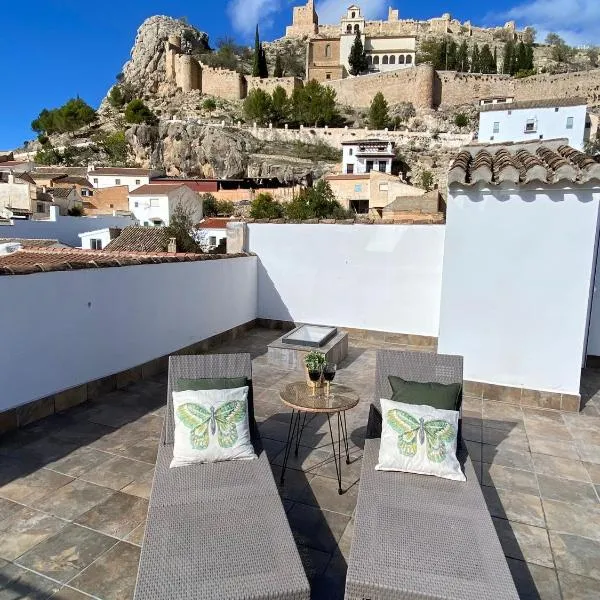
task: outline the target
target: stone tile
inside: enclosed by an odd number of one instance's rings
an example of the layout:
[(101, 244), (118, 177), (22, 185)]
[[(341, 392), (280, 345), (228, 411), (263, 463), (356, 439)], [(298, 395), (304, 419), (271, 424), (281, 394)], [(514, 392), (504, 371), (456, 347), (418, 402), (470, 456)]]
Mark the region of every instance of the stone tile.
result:
[(49, 515), (22, 506), (20, 511), (15, 513), (9, 518), (0, 522), (0, 557), (6, 560), (12, 561), (39, 543), (53, 535), (65, 526), (65, 522)]
[(267, 438), (262, 438), (261, 443), (262, 441), (263, 448), (267, 455), (269, 461), (273, 461), (285, 448), (285, 443), (275, 440), (271, 440)]
[[(596, 445), (576, 440), (575, 443), (577, 450), (582, 461), (596, 464), (600, 465), (600, 445)], [(600, 441), (600, 433), (597, 440)]]
[(60, 412), (81, 404), (87, 401), (87, 384), (73, 388), (59, 393), (54, 396), (55, 411)]
[(140, 552), (140, 547), (124, 542), (119, 543), (97, 559), (79, 575), (69, 582), (69, 585), (104, 600), (120, 600), (133, 597), (137, 574)]
[(562, 600), (560, 589), (556, 573), (554, 569), (510, 558), (506, 559), (521, 600)]
[(76, 519), (77, 523), (108, 535), (122, 539), (129, 534), (140, 524), (145, 521), (148, 508), (148, 500), (120, 492), (116, 492), (106, 500), (80, 516)]
[(57, 592), (51, 596), (51, 600), (90, 600), (90, 596), (72, 588), (64, 586)]
[(558, 570), (558, 576), (562, 592), (562, 596), (563, 600), (598, 600), (598, 584), (597, 580), (584, 577), (560, 570)]
[(152, 468), (141, 476), (141, 477), (122, 489), (122, 492), (143, 498), (148, 499), (150, 498), (153, 483), (154, 473), (154, 468)]
[(72, 478), (46, 469), (41, 468), (21, 477), (14, 479), (0, 487), (0, 497), (1, 497), (31, 506), (40, 499), (52, 493), (61, 487), (72, 481)]
[(64, 457), (48, 463), (46, 467), (51, 470), (73, 477), (80, 477), (88, 471), (102, 464), (111, 458), (111, 455), (84, 446), (75, 450)]
[[(600, 541), (593, 540), (574, 535), (565, 534), (549, 531), (551, 545), (557, 568), (566, 571), (580, 575), (600, 580)], [(600, 582), (597, 589), (600, 593)]]
[(115, 456), (97, 467), (86, 472), (81, 478), (89, 482), (119, 490), (136, 481), (153, 468), (150, 464)]
[(356, 506), (358, 491), (358, 484), (356, 483), (349, 486), (342, 482), (342, 489), (344, 493), (341, 496), (338, 492), (338, 484), (337, 479), (317, 475), (311, 479), (308, 486), (298, 500), (310, 504), (314, 504), (324, 509), (345, 514), (351, 516)]
[(482, 481), (483, 485), (495, 487), (499, 489), (504, 489), (518, 491), (523, 493), (537, 495), (538, 493), (538, 486), (536, 477), (534, 473), (527, 471), (516, 469), (495, 464), (484, 464), (482, 466)]
[(483, 395), (483, 388), (484, 384), (480, 382), (470, 381), (466, 380), (464, 381), (463, 390), (464, 394), (477, 397), (477, 398), (481, 398)]
[(288, 520), (295, 538), (298, 544), (310, 547), (321, 551), (330, 553), (334, 551), (351, 517), (335, 512), (324, 510), (297, 502), (288, 513)]
[(593, 463), (588, 463), (584, 462), (584, 465), (590, 476), (592, 482), (597, 483), (595, 484), (600, 484), (600, 465)]
[(581, 395), (576, 395), (562, 394), (561, 401), (561, 411), (568, 411), (576, 413), (580, 412), (581, 404)]
[(42, 542), (16, 560), (18, 564), (61, 582), (65, 583), (72, 578), (115, 544), (118, 540), (75, 524), (68, 524), (56, 535)]
[(41, 467), (46, 465), (47, 463), (56, 459), (61, 458), (73, 451), (77, 447), (70, 443), (55, 439), (51, 436), (46, 435), (36, 436), (35, 441), (24, 445), (11, 451), (7, 451), (6, 454), (23, 462)]
[[(359, 482), (362, 466), (362, 453), (350, 450), (350, 464), (346, 464), (346, 457), (344, 456), (342, 450), (341, 472), (343, 487)], [(317, 474), (338, 480), (335, 468), (335, 463), (332, 455), (330, 459), (314, 472)]]
[(16, 412), (18, 427), (23, 427), (31, 423), (48, 416), (54, 414), (54, 397), (50, 396), (27, 404), (16, 408)]
[[(287, 468), (295, 469), (299, 470), (310, 471), (314, 474), (318, 468), (322, 467), (332, 456), (331, 452), (323, 449), (312, 449), (304, 446), (300, 446), (297, 458), (292, 450), (288, 459)], [(273, 461), (274, 465), (282, 466), (284, 458), (284, 450)]]
[(482, 444), (482, 462), (510, 467), (529, 471), (533, 471), (533, 463), (529, 451), (506, 449), (497, 446)]
[(538, 454), (545, 454), (566, 459), (575, 460), (579, 460), (579, 455), (576, 447), (574, 443), (569, 441), (558, 441), (547, 438), (541, 438), (533, 436), (528, 436), (529, 444), (531, 452)]
[(569, 504), (559, 501), (542, 499), (548, 530), (586, 537), (600, 541), (600, 510), (592, 508)]
[(478, 426), (470, 424), (463, 422), (462, 429), (462, 437), (466, 440), (476, 442), (482, 442), (482, 429), (480, 425)]
[(87, 413), (86, 418), (91, 422), (115, 428), (121, 427), (137, 419), (147, 412), (144, 408), (136, 406), (129, 406), (123, 403), (119, 400), (124, 394), (124, 391), (111, 393), (112, 398), (104, 400), (104, 397), (102, 403), (97, 403), (91, 406)]
[(280, 482), (282, 467), (272, 465), (272, 470), (274, 478), (282, 498), (296, 501), (300, 499), (308, 486), (310, 481), (315, 475), (303, 472), (298, 470), (290, 469), (286, 469), (283, 485)]
[(18, 426), (17, 415), (16, 409), (11, 409), (11, 410), (0, 412), (0, 434), (15, 430)]
[(523, 389), (521, 397), (521, 405), (525, 407), (537, 407), (546, 409), (561, 410), (561, 394), (559, 393), (547, 392), (536, 390)]
[(526, 494), (512, 490), (497, 489), (483, 485), (482, 489), (489, 511), (492, 516), (516, 522), (524, 523), (538, 527), (545, 527), (545, 522), (544, 515), (540, 498), (536, 495), (530, 494)]
[(23, 506), (14, 502), (1, 498), (0, 499), (0, 523), (6, 519), (11, 517), (22, 510)]
[[(74, 444), (79, 447), (85, 444), (90, 444), (108, 434), (115, 431), (114, 428), (90, 422), (86, 420), (77, 420), (77, 417), (74, 421), (69, 423), (64, 427), (52, 433), (53, 438)], [(73, 415), (75, 411), (71, 410), (66, 413), (68, 416)], [(83, 409), (89, 411), (89, 408)]]
[(481, 443), (465, 440), (465, 444), (467, 448), (470, 457), (472, 461), (481, 462), (482, 458), (482, 445)]
[(136, 527), (131, 533), (127, 535), (125, 539), (130, 543), (138, 546), (142, 546), (146, 525), (146, 521)]
[(36, 503), (37, 508), (51, 514), (64, 519), (72, 520), (106, 500), (115, 493), (114, 490), (80, 480), (74, 480), (43, 499)]
[(14, 564), (3, 561), (0, 561), (0, 581), (2, 585), (0, 588), (0, 600), (45, 600), (60, 588), (60, 584), (40, 575), (24, 569)]
[(558, 422), (543, 422), (536, 420), (534, 421), (526, 421), (525, 426), (528, 437), (534, 437), (550, 439), (556, 441), (571, 441), (573, 438), (569, 429), (567, 426)]
[(538, 474), (538, 482), (542, 499), (554, 500), (596, 508), (600, 508), (600, 503), (594, 489), (593, 485), (587, 482), (569, 481), (544, 475)]
[(590, 482), (590, 477), (582, 462), (568, 459), (561, 458), (543, 454), (532, 453), (532, 455), (535, 471), (538, 473), (573, 480)]
[(330, 561), (331, 557), (330, 553), (315, 549), (315, 548), (305, 546), (300, 544), (298, 547), (298, 551), (308, 579), (312, 581), (317, 577), (324, 573)]
[(528, 442), (524, 426), (520, 424), (516, 424), (514, 428), (509, 431), (484, 426), (482, 429), (482, 442), (500, 448), (529, 451)]
[(518, 405), (520, 403), (522, 392), (521, 388), (491, 384), (484, 384), (483, 386), (482, 395), (485, 400), (492, 401), (496, 401)]
[(554, 567), (548, 536), (546, 529), (525, 524), (512, 522), (506, 520), (493, 517), (493, 521), (505, 555), (509, 557), (550, 568)]

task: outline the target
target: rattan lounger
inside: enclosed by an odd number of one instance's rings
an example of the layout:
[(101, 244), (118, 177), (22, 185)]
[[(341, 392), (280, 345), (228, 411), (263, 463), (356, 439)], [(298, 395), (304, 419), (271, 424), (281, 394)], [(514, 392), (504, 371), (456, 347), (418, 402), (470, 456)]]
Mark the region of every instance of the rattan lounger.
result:
[(467, 483), (408, 473), (374, 471), (378, 460), (381, 426), (379, 399), (392, 397), (387, 375), (393, 374), (414, 381), (447, 383), (462, 382), (462, 357), (415, 352), (379, 351), (377, 355), (375, 405), (372, 406), (364, 452), (353, 539), (347, 574), (345, 599), (350, 600), (518, 600), (518, 595), (471, 462), (462, 443), (458, 454), (467, 478)]
[[(254, 442), (260, 458), (250, 461), (235, 461), (196, 465), (169, 469), (173, 448), (172, 388), (175, 380), (181, 378), (245, 377), (252, 378), (250, 354), (170, 357), (167, 412), (163, 437), (160, 444), (137, 580), (135, 600), (246, 600), (257, 599), (308, 600), (310, 596), (309, 585), (274, 480), (269, 463), (257, 437)], [(256, 432), (252, 408), (249, 402), (251, 425)]]

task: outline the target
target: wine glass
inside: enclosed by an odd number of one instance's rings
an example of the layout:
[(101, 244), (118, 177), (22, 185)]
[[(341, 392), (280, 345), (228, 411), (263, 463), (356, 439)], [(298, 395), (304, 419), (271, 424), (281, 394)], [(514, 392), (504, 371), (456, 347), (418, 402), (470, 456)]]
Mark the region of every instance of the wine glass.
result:
[(327, 363), (323, 370), (323, 377), (327, 385), (326, 396), (330, 398), (330, 386), (332, 381), (334, 380), (337, 369), (337, 365), (332, 363)]
[(320, 379), (322, 374), (321, 370), (317, 369), (313, 369), (308, 371), (308, 375), (310, 380), (312, 383), (312, 396), (315, 396), (316, 384)]

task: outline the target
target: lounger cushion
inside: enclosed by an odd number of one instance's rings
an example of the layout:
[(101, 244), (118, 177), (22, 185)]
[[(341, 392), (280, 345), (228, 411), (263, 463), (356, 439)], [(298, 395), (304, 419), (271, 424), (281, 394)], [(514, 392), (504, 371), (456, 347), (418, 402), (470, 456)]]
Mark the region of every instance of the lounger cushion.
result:
[(240, 388), (248, 385), (248, 381), (246, 377), (238, 377), (234, 378), (210, 378), (188, 379), (177, 379), (175, 385), (175, 391), (198, 390), (225, 389)]
[(382, 471), (399, 471), (434, 476), (457, 481), (466, 481), (456, 456), (459, 412), (436, 409), (424, 405), (420, 406), (400, 403), (383, 399), (381, 403), (383, 419), (379, 461), (375, 469)]
[(171, 467), (179, 467), (196, 463), (206, 463), (230, 460), (247, 460), (256, 458), (250, 434), (247, 399), (248, 386), (238, 388), (218, 390), (189, 390), (172, 393), (175, 421), (174, 453)]
[(390, 375), (388, 379), (393, 393), (391, 400), (408, 404), (425, 405), (444, 410), (459, 410), (462, 396), (461, 392), (462, 388), (461, 384), (457, 383), (451, 384), (444, 384), (432, 382), (425, 383), (413, 381), (408, 381), (400, 377)]

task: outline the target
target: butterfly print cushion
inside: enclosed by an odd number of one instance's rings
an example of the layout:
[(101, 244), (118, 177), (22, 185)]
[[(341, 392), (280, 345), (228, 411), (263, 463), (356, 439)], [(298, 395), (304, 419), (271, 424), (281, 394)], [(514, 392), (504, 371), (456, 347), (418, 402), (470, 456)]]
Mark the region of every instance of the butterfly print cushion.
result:
[(173, 459), (170, 466), (177, 467), (198, 463), (206, 463), (230, 460), (245, 460), (257, 458), (250, 437), (248, 414), (248, 386), (238, 388), (215, 390), (193, 390), (173, 392), (173, 403), (175, 427)]
[(382, 419), (382, 431), (378, 465), (375, 469), (385, 471), (401, 471), (434, 476), (459, 481), (466, 480), (456, 456), (458, 423), (459, 415), (458, 411), (437, 409), (424, 405), (414, 405), (381, 399)]

